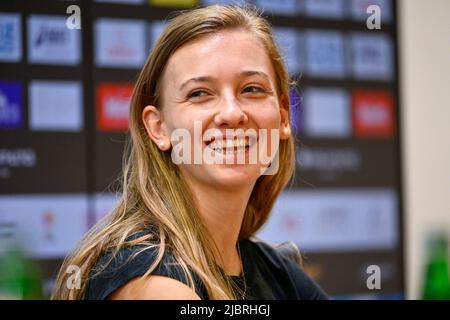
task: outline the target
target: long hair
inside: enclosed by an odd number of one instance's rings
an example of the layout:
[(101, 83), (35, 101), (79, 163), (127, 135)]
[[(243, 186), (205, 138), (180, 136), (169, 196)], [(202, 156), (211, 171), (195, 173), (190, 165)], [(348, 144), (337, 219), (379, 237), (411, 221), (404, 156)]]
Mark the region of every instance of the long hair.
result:
[[(80, 241), (77, 247), (65, 260), (60, 269), (52, 299), (83, 299), (90, 273), (102, 255), (107, 251), (115, 253), (120, 249), (127, 246), (140, 245), (144, 248), (157, 248), (159, 254), (145, 275), (149, 276), (161, 261), (165, 251), (170, 250), (186, 275), (190, 287), (194, 289), (193, 272), (203, 283), (210, 299), (236, 299), (231, 282), (215, 262), (213, 242), (201, 220), (191, 192), (178, 167), (171, 161), (170, 152), (163, 152), (148, 137), (142, 119), (143, 108), (148, 105), (154, 105), (161, 108), (158, 102), (161, 92), (159, 84), (166, 65), (172, 54), (182, 45), (196, 38), (221, 31), (238, 29), (253, 34), (264, 46), (275, 71), (276, 79), (276, 88), (279, 98), (284, 97), (289, 115), (289, 99), (290, 79), (274, 40), (270, 25), (254, 7), (227, 6), (215, 5), (184, 11), (170, 20), (151, 52), (136, 82), (131, 101), (129, 119), (129, 137), (124, 155), (120, 198), (113, 210), (89, 230)], [(293, 136), (279, 142), (279, 168), (276, 174), (259, 176), (246, 207), (240, 232), (239, 239), (246, 239), (254, 235), (266, 221), (277, 197), (293, 176), (295, 162)], [(67, 286), (68, 276), (67, 270), (72, 265), (79, 266), (81, 287), (72, 289)], [(137, 237), (129, 237), (145, 228), (154, 226), (157, 231)]]

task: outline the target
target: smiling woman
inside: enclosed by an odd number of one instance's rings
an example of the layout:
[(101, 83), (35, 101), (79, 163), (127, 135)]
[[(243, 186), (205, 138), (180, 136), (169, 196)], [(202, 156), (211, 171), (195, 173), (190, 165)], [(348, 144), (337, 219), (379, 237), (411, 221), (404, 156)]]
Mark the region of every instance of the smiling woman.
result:
[[(130, 110), (130, 138), (124, 162), (122, 195), (115, 209), (87, 233), (77, 248), (65, 261), (61, 268), (53, 297), (57, 299), (317, 299), (325, 299), (326, 295), (302, 270), (297, 264), (263, 242), (251, 238), (267, 220), (274, 202), (292, 176), (294, 168), (294, 146), (289, 124), (289, 79), (268, 23), (255, 9), (217, 5), (184, 12), (171, 20), (154, 47), (136, 83)], [(172, 155), (179, 141), (173, 138), (176, 130), (184, 130), (192, 138), (182, 152), (208, 154), (224, 162), (174, 163)], [(265, 163), (235, 162), (239, 154), (249, 155), (252, 149), (258, 147), (258, 155), (266, 148), (272, 163), (278, 158), (279, 165), (267, 175)], [(73, 265), (80, 266), (81, 287), (77, 288), (67, 287), (68, 268)], [(209, 131), (213, 134), (195, 134), (196, 123), (202, 132)], [(246, 132), (257, 133), (249, 136)]]

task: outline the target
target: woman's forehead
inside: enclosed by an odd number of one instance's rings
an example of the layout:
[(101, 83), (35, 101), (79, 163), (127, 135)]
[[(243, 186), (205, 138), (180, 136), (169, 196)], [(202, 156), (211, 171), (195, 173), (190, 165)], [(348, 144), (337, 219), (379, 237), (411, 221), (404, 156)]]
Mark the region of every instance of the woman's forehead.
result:
[(269, 77), (273, 77), (273, 72), (271, 63), (266, 50), (260, 39), (251, 33), (240, 30), (235, 30), (231, 31), (223, 31), (198, 38), (187, 43), (180, 47), (169, 59), (166, 70), (167, 76), (171, 81), (182, 82), (185, 77), (193, 77), (222, 74), (230, 72), (239, 74), (247, 70), (253, 70), (266, 73)]

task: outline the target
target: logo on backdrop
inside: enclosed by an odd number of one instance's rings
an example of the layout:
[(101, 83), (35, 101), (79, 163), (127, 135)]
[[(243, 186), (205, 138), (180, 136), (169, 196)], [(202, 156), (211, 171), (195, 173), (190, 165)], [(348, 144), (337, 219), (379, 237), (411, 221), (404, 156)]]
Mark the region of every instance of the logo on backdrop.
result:
[(370, 137), (391, 138), (394, 134), (394, 101), (392, 96), (389, 91), (381, 90), (355, 90), (352, 94), (352, 106), (354, 135), (360, 137)]
[(342, 33), (333, 31), (307, 31), (305, 40), (306, 42), (305, 46), (306, 50), (306, 69), (307, 73), (313, 76), (321, 77), (342, 78), (346, 76), (345, 54), (344, 37)]
[(15, 62), (19, 61), (22, 57), (21, 27), (21, 18), (19, 14), (14, 14), (0, 13), (0, 61), (4, 61)]
[(28, 20), (28, 48), (29, 46), (28, 58), (29, 62), (34, 63), (56, 64), (69, 65), (75, 65), (79, 63), (81, 59), (80, 32), (75, 30), (69, 30), (66, 24), (66, 16), (31, 15)]
[(23, 124), (22, 97), (22, 86), (20, 82), (11, 81), (11, 82), (4, 81), (0, 81), (0, 129), (12, 129), (21, 128)]
[(99, 66), (133, 68), (139, 68), (144, 64), (146, 57), (146, 40), (145, 29), (146, 25), (144, 21), (140, 20), (115, 19), (107, 18), (100, 18), (95, 23), (95, 63)]
[(133, 85), (128, 84), (110, 83), (101, 83), (97, 88), (97, 126), (100, 130), (110, 132), (125, 132), (128, 128), (128, 116), (131, 96), (133, 89)]

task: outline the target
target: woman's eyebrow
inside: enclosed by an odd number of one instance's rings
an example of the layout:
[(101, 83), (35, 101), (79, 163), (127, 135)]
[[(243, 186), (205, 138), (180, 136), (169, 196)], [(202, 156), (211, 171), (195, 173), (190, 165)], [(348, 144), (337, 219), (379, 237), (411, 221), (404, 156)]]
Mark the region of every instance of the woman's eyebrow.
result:
[[(180, 91), (184, 89), (187, 84), (191, 82), (204, 82), (213, 81), (215, 78), (211, 76), (201, 76), (197, 77), (191, 78), (185, 81), (180, 87)], [(242, 71), (239, 75), (239, 77), (245, 77), (257, 75), (260, 76), (266, 80), (270, 82), (270, 80), (269, 76), (265, 73), (261, 71), (247, 70), (246, 71)]]
[(249, 71), (244, 71), (240, 73), (240, 76), (250, 76), (257, 75), (262, 77), (266, 80), (270, 82), (270, 80), (269, 76), (265, 73), (261, 71), (247, 70)]
[(214, 78), (210, 76), (201, 76), (197, 77), (191, 78), (184, 82), (180, 87), (180, 91), (183, 90), (186, 85), (191, 82), (205, 82), (212, 81)]

